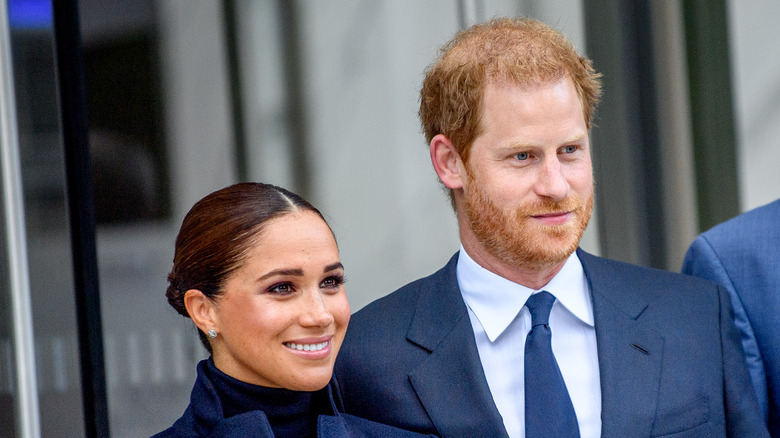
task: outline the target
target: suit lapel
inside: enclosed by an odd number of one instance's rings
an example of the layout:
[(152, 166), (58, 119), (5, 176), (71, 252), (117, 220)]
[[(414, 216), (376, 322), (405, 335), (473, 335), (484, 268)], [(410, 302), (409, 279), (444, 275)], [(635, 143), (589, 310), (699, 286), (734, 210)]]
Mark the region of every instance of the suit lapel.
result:
[(457, 253), (433, 280), (429, 288), (421, 292), (407, 337), (409, 341), (431, 352), (430, 356), (409, 374), (410, 381), (422, 404), (442, 437), (479, 436), (506, 437), (503, 422), (490, 393), (480, 360), (467, 310), (460, 293), (455, 272)]
[[(592, 291), (602, 395), (602, 436), (650, 436), (656, 409), (663, 353), (663, 340), (654, 327), (641, 317), (649, 303), (642, 293), (641, 279), (621, 267), (626, 266), (577, 250)], [(466, 307), (460, 294), (455, 273), (457, 253), (435, 277), (427, 289), (421, 292), (407, 336), (408, 340), (431, 352), (430, 356), (409, 374), (411, 384), (441, 436), (507, 436), (502, 419), (493, 401), (483, 372)]]
[(663, 351), (663, 339), (653, 327), (642, 316), (648, 305), (647, 299), (642, 296), (642, 279), (623, 269), (625, 265), (595, 257), (579, 249), (578, 253), (590, 285), (594, 309), (602, 398), (602, 436), (650, 436), (655, 414), (660, 380)]

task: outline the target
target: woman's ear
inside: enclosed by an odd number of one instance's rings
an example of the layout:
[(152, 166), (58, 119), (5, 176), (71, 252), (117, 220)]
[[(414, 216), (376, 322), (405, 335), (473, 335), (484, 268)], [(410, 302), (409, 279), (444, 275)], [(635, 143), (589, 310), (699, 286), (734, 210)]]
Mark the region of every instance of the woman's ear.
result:
[(205, 334), (210, 330), (214, 330), (219, 331), (214, 308), (214, 302), (199, 290), (195, 289), (189, 289), (184, 296), (184, 304), (190, 317), (198, 328)]
[(431, 141), (429, 149), (431, 160), (434, 168), (439, 178), (444, 185), (450, 189), (459, 189), (463, 187), (463, 179), (464, 168), (460, 156), (455, 147), (449, 139), (442, 134), (437, 134)]

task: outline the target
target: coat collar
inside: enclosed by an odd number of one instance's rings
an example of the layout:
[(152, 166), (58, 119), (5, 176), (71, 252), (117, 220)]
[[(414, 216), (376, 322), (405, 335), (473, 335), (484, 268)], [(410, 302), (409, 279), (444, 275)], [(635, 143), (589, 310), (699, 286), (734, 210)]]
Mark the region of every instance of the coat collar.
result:
[[(210, 375), (207, 363), (210, 359), (205, 359), (197, 364), (197, 378), (191, 394), (190, 404), (182, 417), (171, 427), (171, 432), (188, 431), (194, 432), (199, 436), (259, 438), (265, 438), (274, 436), (267, 417), (264, 412), (257, 410), (225, 418), (219, 394)], [(318, 392), (318, 396), (327, 398), (329, 403), (325, 408), (326, 412), (320, 416), (321, 424), (323, 417), (333, 418), (333, 422), (326, 420), (329, 430), (344, 426), (337, 424), (341, 421), (332, 396), (334, 383), (332, 379), (329, 384)]]

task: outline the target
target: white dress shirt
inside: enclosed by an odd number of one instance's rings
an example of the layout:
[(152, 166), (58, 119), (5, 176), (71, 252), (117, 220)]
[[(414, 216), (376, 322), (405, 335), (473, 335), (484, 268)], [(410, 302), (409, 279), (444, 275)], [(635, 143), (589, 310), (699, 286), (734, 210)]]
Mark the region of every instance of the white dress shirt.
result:
[(525, 303), (531, 294), (545, 289), (557, 298), (551, 310), (549, 323), (552, 334), (552, 348), (565, 382), (575, 410), (582, 438), (599, 437), (601, 432), (601, 394), (592, 301), (586, 277), (579, 259), (574, 252), (553, 279), (541, 289), (534, 290), (513, 282), (489, 271), (477, 264), (461, 246), (456, 272), (459, 286), (468, 310), (482, 364), (490, 390), (509, 436), (513, 438), (525, 438), (524, 398), (524, 354), (526, 337), (531, 328), (531, 317)]

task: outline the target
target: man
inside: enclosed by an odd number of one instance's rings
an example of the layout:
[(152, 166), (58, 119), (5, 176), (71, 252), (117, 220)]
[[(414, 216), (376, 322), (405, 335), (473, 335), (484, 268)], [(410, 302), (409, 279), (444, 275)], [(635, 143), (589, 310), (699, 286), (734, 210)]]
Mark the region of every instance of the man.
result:
[(780, 225), (780, 199), (772, 203), (752, 210), (717, 226), (702, 234), (693, 242), (686, 255), (682, 269), (683, 273), (718, 282), (729, 291), (735, 312), (736, 323), (742, 334), (742, 342), (747, 358), (751, 379), (771, 435), (780, 438)]
[(564, 36), (537, 21), (497, 19), (457, 34), (426, 73), (421, 92), (420, 116), (429, 145), (431, 160), (441, 182), (449, 189), (459, 224), (461, 248), (443, 269), (370, 304), (353, 317), (335, 368), (345, 411), (377, 421), (445, 437), (600, 436), (766, 436), (746, 369), (726, 290), (703, 280), (601, 259), (576, 249), (593, 210), (593, 184), (588, 131), (601, 86), (590, 62), (579, 56)]

